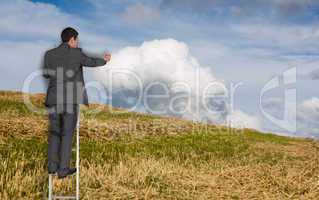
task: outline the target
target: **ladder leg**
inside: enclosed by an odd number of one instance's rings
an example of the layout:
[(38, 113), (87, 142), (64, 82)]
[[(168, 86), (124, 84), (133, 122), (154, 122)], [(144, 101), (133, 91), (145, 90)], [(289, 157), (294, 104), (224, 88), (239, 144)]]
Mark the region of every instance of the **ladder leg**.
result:
[(49, 174), (48, 197), (49, 200), (58, 199), (74, 199), (79, 200), (80, 190), (80, 175), (79, 177), (80, 171), (79, 173), (80, 167), (80, 157), (79, 153), (80, 145), (79, 137), (80, 121), (80, 105), (78, 105), (77, 123), (76, 126), (76, 196), (57, 196), (53, 196), (53, 175), (51, 174)]
[(79, 164), (80, 160), (79, 151), (80, 146), (79, 137), (80, 119), (80, 105), (78, 105), (78, 113), (77, 124), (77, 128), (76, 132), (77, 130), (76, 141), (76, 200), (79, 200), (80, 186), (79, 184), (80, 180), (79, 174), (80, 172), (80, 162)]
[(49, 179), (48, 194), (48, 200), (52, 200), (52, 186), (53, 188), (52, 183), (52, 176), (53, 175), (49, 174)]

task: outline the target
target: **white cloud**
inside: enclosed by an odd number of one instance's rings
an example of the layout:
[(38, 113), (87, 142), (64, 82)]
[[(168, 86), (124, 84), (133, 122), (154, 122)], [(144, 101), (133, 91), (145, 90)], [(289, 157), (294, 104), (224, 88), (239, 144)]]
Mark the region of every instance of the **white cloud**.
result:
[(262, 125), (259, 119), (254, 116), (249, 115), (239, 110), (236, 110), (227, 115), (227, 121), (231, 127), (240, 128), (251, 128), (260, 130), (262, 127)]
[(319, 100), (317, 97), (313, 97), (313, 98), (305, 100), (298, 106), (297, 111), (297, 116), (298, 124), (297, 122), (298, 128), (298, 134), (299, 136), (312, 137), (319, 138)]
[(237, 24), (232, 26), (232, 30), (238, 33), (242, 37), (249, 40), (262, 45), (275, 47), (286, 48), (292, 45), (299, 45), (290, 50), (300, 49), (300, 46), (305, 47), (305, 45), (312, 45), (314, 41), (316, 43), (316, 41), (319, 35), (319, 29), (317, 26), (309, 25), (294, 25), (276, 24), (263, 22), (259, 23), (249, 24)]
[(1, 2), (0, 11), (1, 15), (0, 20), (0, 33), (9, 35), (30, 36), (37, 38), (42, 38), (44, 37), (52, 39), (58, 35), (62, 27), (72, 20), (70, 14), (62, 13), (56, 6), (44, 3), (34, 3), (29, 1), (19, 0), (14, 0), (12, 1), (7, 1)]
[(115, 46), (116, 41), (111, 37), (90, 31), (87, 27), (92, 25), (91, 22), (84, 19), (78, 16), (63, 12), (58, 8), (52, 4), (19, 0), (14, 0), (8, 1), (1, 2), (0, 11), (0, 34), (10, 38), (11, 37), (17, 38), (21, 40), (25, 40), (30, 39), (34, 41), (40, 40), (45, 41), (54, 41), (59, 44), (60, 40), (60, 34), (64, 27), (72, 26), (79, 31), (81, 43), (89, 44), (100, 49), (106, 46)]
[(307, 121), (309, 123), (316, 123), (318, 126), (319, 129), (319, 98), (315, 97), (312, 98), (304, 101), (298, 106), (298, 117), (305, 122)]
[[(187, 44), (172, 40), (158, 40), (147, 42), (140, 46), (125, 47), (113, 55), (110, 68), (124, 67), (138, 73), (146, 83), (156, 80), (161, 80), (166, 83), (170, 83), (180, 80), (185, 80), (190, 85), (196, 84), (192, 80), (196, 68), (201, 69), (201, 83), (206, 83), (212, 80), (242, 81), (250, 87), (247, 93), (237, 96), (242, 107), (245, 103), (246, 108), (251, 108), (258, 99), (251, 98), (253, 92), (258, 97), (258, 89), (252, 92), (251, 87), (256, 87), (265, 82), (273, 75), (290, 65), (297, 66), (304, 70), (309, 69), (310, 64), (303, 64), (304, 58), (293, 54), (285, 55), (292, 52), (303, 53), (316, 53), (318, 49), (318, 41), (319, 33), (317, 24), (313, 23), (301, 25), (284, 24), (265, 19), (261, 19), (256, 23), (249, 20), (234, 24), (226, 22), (222, 24), (219, 20), (213, 20), (202, 18), (197, 14), (198, 23), (194, 22), (193, 18), (186, 20), (173, 13), (165, 12), (160, 8), (143, 4), (135, 4), (131, 1), (113, 3), (124, 8), (124, 12), (104, 12), (109, 5), (102, 1), (95, 1), (99, 12), (107, 13), (109, 18), (101, 15), (85, 19), (80, 14), (76, 16), (64, 12), (55, 6), (51, 4), (19, 0), (1, 1), (0, 12), (0, 34), (2, 38), (0, 43), (1, 61), (0, 68), (2, 76), (0, 80), (1, 89), (20, 89), (22, 81), (28, 73), (38, 68), (42, 54), (49, 46), (53, 46), (55, 41), (59, 41), (60, 31), (66, 26), (74, 26), (79, 29), (81, 41), (84, 49), (103, 52), (104, 48), (109, 48), (127, 45), (128, 42), (140, 41), (151, 37), (173, 37), (187, 42), (195, 53), (191, 53)], [(127, 31), (127, 23), (146, 25), (156, 21), (152, 30), (141, 26), (141, 35), (127, 34), (115, 37), (123, 37), (124, 42), (97, 31), (101, 20), (106, 30), (113, 27), (112, 34), (117, 30)], [(311, 119), (317, 119), (315, 113), (315, 104), (305, 103), (299, 107), (299, 117), (303, 119), (303, 130), (310, 130), (313, 134), (318, 126), (315, 120), (310, 123), (305, 123)], [(120, 103), (127, 104), (126, 100), (131, 101), (129, 90), (136, 89), (136, 83), (132, 80), (118, 77), (116, 100)], [(202, 112), (197, 116), (203, 120), (222, 121), (227, 118), (228, 110), (227, 105), (215, 100), (212, 107), (216, 110), (220, 109), (226, 111), (213, 114)], [(247, 119), (247, 126), (253, 127), (259, 124), (254, 118), (240, 111), (234, 111), (228, 118), (233, 120), (235, 125), (241, 124), (240, 118)], [(196, 118), (196, 112), (188, 112), (182, 116), (191, 119)], [(285, 3), (296, 4), (297, 0), (288, 1), (274, 0), (279, 4)], [(205, 60), (209, 66), (205, 67), (197, 61), (197, 57), (201, 61)], [(106, 77), (100, 74), (101, 80), (105, 83)], [(105, 19), (110, 19), (118, 17), (118, 18), (106, 23)], [(317, 62), (312, 64), (313, 68), (318, 66)], [(312, 72), (312, 78), (317, 78), (316, 74)], [(153, 108), (161, 104), (153, 103)], [(284, 61), (276, 58), (285, 57)], [(189, 111), (196, 110), (193, 106)], [(97, 26), (92, 19), (97, 20)], [(273, 108), (274, 112), (279, 111)]]
[[(138, 106), (138, 110), (153, 112), (160, 108), (164, 111), (164, 115), (174, 115), (189, 119), (197, 120), (206, 122), (225, 123), (226, 118), (229, 111), (227, 91), (225, 87), (224, 83), (215, 78), (209, 67), (203, 67), (191, 53), (188, 47), (185, 43), (177, 41), (173, 39), (163, 39), (144, 42), (141, 46), (136, 46), (126, 47), (113, 54), (111, 62), (106, 66), (98, 69), (95, 74), (98, 80), (100, 80), (108, 89), (112, 88), (113, 104), (124, 107), (132, 108), (131, 102), (135, 100), (135, 104), (139, 96), (137, 91), (145, 92), (147, 87), (154, 83), (159, 82), (168, 87), (168, 97), (163, 99), (158, 98), (157, 101), (147, 101), (141, 102)], [(260, 128), (258, 120), (240, 111), (236, 111), (231, 117), (234, 122), (234, 126), (241, 126), (247, 127)], [(114, 75), (111, 83), (109, 75), (120, 69), (125, 70), (136, 74), (143, 85), (140, 88), (137, 81), (129, 75), (124, 74)], [(169, 106), (171, 102), (174, 108), (185, 108), (186, 102), (191, 102), (189, 107), (186, 108), (183, 113), (177, 113), (172, 111)], [(158, 94), (162, 94), (162, 87), (154, 88), (141, 95)], [(207, 93), (216, 95), (207, 99), (206, 104), (201, 101)], [(180, 98), (176, 101), (172, 101), (180, 94), (187, 94), (186, 98)], [(240, 117), (245, 121), (247, 118), (247, 122), (239, 121)], [(195, 102), (198, 98), (199, 103)], [(178, 84), (183, 82), (183, 85)]]
[[(303, 137), (312, 137), (319, 138), (319, 98), (314, 97), (309, 99), (304, 100), (297, 105), (297, 120), (296, 118), (297, 129), (295, 132), (287, 133), (285, 134)], [(264, 100), (263, 105), (265, 109), (269, 113), (273, 116), (281, 119), (284, 112), (284, 103), (283, 99), (271, 97)], [(277, 127), (267, 127), (266, 129), (274, 131), (278, 131), (280, 132), (285, 131)]]
[[(1, 59), (0, 67), (2, 75), (0, 81), (0, 89), (11, 90), (22, 90), (24, 80), (33, 72), (39, 69), (41, 61), (44, 51), (52, 46), (51, 42), (39, 41), (25, 41), (21, 42), (4, 41), (0, 41), (0, 61)], [(37, 82), (40, 80), (36, 80), (32, 86), (32, 91), (42, 89), (40, 86), (41, 82)]]
[[(0, 35), (2, 36), (0, 42), (0, 60), (1, 58), (0, 68), (2, 76), (0, 80), (0, 89), (7, 89), (20, 90), (24, 79), (31, 73), (39, 68), (43, 53), (50, 48), (57, 46), (60, 42), (60, 34), (63, 28), (67, 26), (74, 26), (80, 32), (80, 43), (84, 44), (85, 48), (95, 52), (99, 50), (101, 53), (107, 49), (104, 48), (111, 48), (121, 43), (118, 40), (112, 39), (106, 35), (102, 35), (91, 31), (87, 27), (90, 22), (61, 11), (59, 8), (51, 4), (19, 0), (1, 1), (0, 10)], [(41, 82), (34, 83), (34, 88), (41, 89)]]

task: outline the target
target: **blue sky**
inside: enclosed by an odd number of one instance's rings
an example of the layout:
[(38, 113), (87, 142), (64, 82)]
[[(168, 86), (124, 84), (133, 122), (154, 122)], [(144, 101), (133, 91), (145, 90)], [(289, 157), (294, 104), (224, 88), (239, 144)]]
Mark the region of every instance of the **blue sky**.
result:
[[(318, 89), (311, 86), (319, 82), (308, 77), (317, 71), (319, 43), (319, 29), (318, 25), (319, 9), (319, 1), (313, 0), (259, 0), (255, 1), (245, 0), (203, 0), (199, 1), (191, 0), (157, 0), (151, 1), (125, 0), (121, 1), (111, 0), (37, 0), (33, 1), (19, 0), (5, 0), (0, 2), (0, 49), (1, 69), (0, 90), (21, 90), (22, 82), (32, 71), (36, 69), (41, 61), (43, 51), (59, 44), (59, 33), (65, 26), (74, 26), (80, 33), (81, 47), (93, 52), (102, 52), (108, 50), (114, 53), (128, 46), (139, 46), (145, 41), (170, 38), (186, 43), (194, 57), (199, 61), (201, 65), (209, 67), (214, 77), (224, 81), (226, 85), (235, 82), (244, 82), (238, 92), (238, 98), (235, 103), (238, 108), (244, 112), (254, 116), (259, 116), (260, 112), (258, 108), (260, 89), (273, 77), (292, 67), (297, 67), (298, 76), (303, 77), (296, 82), (298, 103), (301, 107), (311, 99), (318, 97)], [(34, 91), (42, 91), (40, 82), (34, 82)], [(87, 70), (87, 79), (94, 79), (92, 70)], [(273, 99), (278, 97), (276, 90), (269, 98)], [(316, 104), (311, 104), (310, 110), (317, 109)], [(270, 127), (279, 132), (286, 131)], [(314, 132), (305, 129), (301, 132)], [(319, 117), (314, 114), (314, 118)]]

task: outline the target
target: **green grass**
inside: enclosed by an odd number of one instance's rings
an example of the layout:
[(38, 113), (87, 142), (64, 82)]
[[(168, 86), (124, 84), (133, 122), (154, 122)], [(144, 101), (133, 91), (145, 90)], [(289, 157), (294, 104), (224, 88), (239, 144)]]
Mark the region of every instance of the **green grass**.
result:
[[(270, 134), (264, 134), (251, 129), (239, 130), (218, 126), (195, 125), (190, 122), (131, 112), (113, 113), (106, 109), (97, 114), (93, 114), (89, 108), (82, 110), (81, 145), (81, 199), (213, 199), (318, 199), (319, 193), (318, 183), (319, 179), (319, 144), (316, 140), (287, 137)], [(11, 94), (15, 97), (10, 100), (10, 92), (0, 93), (0, 113), (3, 117), (0, 124), (0, 199), (44, 199), (47, 193), (47, 148), (46, 115), (41, 116), (29, 110), (16, 93)], [(138, 125), (132, 134), (118, 128), (125, 127), (128, 122), (129, 118)], [(58, 191), (72, 191), (67, 187), (68, 182), (61, 181), (55, 185)], [(170, 125), (180, 126), (181, 129), (164, 129)], [(103, 124), (102, 128), (92, 126)], [(154, 124), (154, 119), (161, 119)]]
[[(281, 162), (295, 159), (282, 152), (275, 152), (271, 150), (259, 149), (252, 145), (251, 140), (256, 139), (261, 140), (259, 135), (255, 133), (250, 135), (248, 141), (246, 135), (199, 133), (170, 136), (159, 136), (140, 139), (128, 137), (117, 138), (116, 140), (107, 142), (101, 142), (98, 140), (88, 140), (81, 143), (81, 156), (83, 168), (90, 168), (91, 163), (97, 166), (102, 166), (106, 163), (111, 163), (112, 166), (108, 172), (110, 173), (120, 164), (131, 158), (145, 158), (159, 160), (166, 160), (186, 169), (196, 168), (199, 169), (208, 167), (212, 170), (217, 170), (224, 167), (225, 163), (232, 166), (246, 166), (257, 164), (265, 164), (271, 166), (276, 166)], [(13, 138), (8, 138), (0, 147), (0, 157), (2, 161), (0, 168), (0, 173), (5, 175), (0, 188), (0, 192), (6, 192), (10, 197), (15, 198), (15, 190), (8, 190), (13, 181), (19, 172), (29, 176), (36, 176), (40, 171), (35, 172), (34, 169), (42, 170), (42, 173), (46, 171), (46, 143), (42, 140), (38, 138), (25, 139)], [(145, 185), (157, 185), (158, 190), (163, 193), (169, 193), (170, 187), (168, 183), (162, 178), (152, 174), (148, 174), (143, 181)], [(29, 189), (31, 194), (44, 194), (38, 191), (48, 191), (45, 187), (47, 179), (44, 177), (35, 181)], [(133, 187), (130, 182), (125, 182), (120, 184), (124, 187)], [(96, 188), (103, 187), (97, 182), (89, 187)], [(19, 195), (23, 195), (24, 192)]]
[(156, 159), (164, 158), (177, 161), (181, 164), (196, 164), (204, 162), (208, 162), (214, 159), (230, 159), (241, 155), (245, 155), (249, 149), (249, 145), (242, 136), (207, 134), (201, 134), (189, 134), (173, 136), (161, 136), (130, 140), (125, 139), (102, 143), (97, 141), (92, 141), (83, 146), (82, 149), (84, 156), (93, 160), (96, 162), (114, 162), (116, 163), (124, 157), (129, 156), (150, 156)]
[(18, 116), (23, 116), (28, 115), (33, 113), (28, 109), (28, 107), (22, 102), (12, 101), (5, 99), (0, 99), (0, 113), (15, 112), (13, 113), (20, 115)]
[(98, 119), (102, 121), (104, 120), (113, 119), (123, 119), (134, 118), (138, 118), (142, 120), (147, 120), (161, 118), (158, 116), (142, 113), (134, 112), (129, 112), (124, 110), (118, 111), (119, 110), (107, 111), (103, 111), (95, 113), (94, 111), (90, 110), (83, 110), (83, 112), (82, 112), (85, 118), (92, 119)]
[[(266, 163), (275, 164), (280, 160), (288, 158), (281, 152), (265, 151), (252, 146), (250, 141), (246, 139), (245, 135), (222, 134), (200, 133), (188, 134), (172, 136), (162, 135), (164, 136), (148, 137), (142, 139), (126, 137), (111, 141), (101, 142), (97, 140), (89, 140), (81, 143), (81, 157), (93, 163), (100, 164), (105, 162), (110, 163), (118, 163), (128, 157), (152, 157), (156, 159), (164, 158), (176, 162), (181, 165), (192, 165), (196, 166), (203, 163), (208, 163), (214, 160), (224, 160), (229, 162), (242, 160), (245, 161), (245, 158), (258, 152), (258, 158), (254, 162), (261, 163)], [(46, 157), (46, 143), (38, 138), (26, 139), (10, 138), (5, 141), (5, 145), (1, 144), (0, 152), (1, 158), (9, 160), (20, 160), (24, 158), (29, 158), (24, 167), (26, 170), (34, 168), (34, 162), (44, 161)], [(249, 139), (255, 138), (261, 140), (257, 133), (250, 137)], [(5, 167), (12, 168), (12, 163), (9, 162)]]
[(246, 138), (252, 142), (269, 142), (277, 144), (286, 145), (288, 145), (291, 141), (295, 141), (299, 139), (297, 138), (290, 137), (277, 135), (270, 133), (266, 133), (262, 134), (259, 132), (251, 130), (247, 130), (245, 133)]
[[(17, 194), (15, 189), (13, 189), (13, 185), (18, 184), (15, 180), (22, 175), (26, 177), (33, 177), (38, 176), (36, 169), (41, 169), (39, 170), (44, 171), (45, 163), (45, 159), (46, 145), (42, 142), (37, 139), (26, 140), (14, 138), (9, 138), (5, 143), (0, 145), (0, 172), (2, 180), (0, 186), (0, 193), (6, 193), (10, 199), (16, 199)], [(45, 190), (45, 186), (47, 181), (46, 177), (39, 177), (31, 181), (28, 189), (29, 191), (24, 190), (20, 195), (22, 196), (32, 194), (37, 194), (41, 191)]]

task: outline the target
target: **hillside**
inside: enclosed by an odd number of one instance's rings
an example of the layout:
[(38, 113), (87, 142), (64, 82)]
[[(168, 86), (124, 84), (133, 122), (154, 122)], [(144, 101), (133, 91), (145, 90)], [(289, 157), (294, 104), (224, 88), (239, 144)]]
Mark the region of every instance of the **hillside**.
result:
[[(110, 112), (111, 106), (92, 105), (88, 108), (82, 106), (81, 121), (81, 199), (206, 199), (319, 199), (319, 142), (311, 139), (301, 139), (260, 133), (254, 130), (247, 129), (243, 130), (230, 129), (226, 127), (196, 123), (176, 118), (163, 117), (133, 112), (123, 112), (126, 110), (111, 108), (119, 113)], [(46, 173), (47, 117), (45, 114), (31, 112), (23, 102), (22, 93), (17, 92), (1, 91), (0, 99), (0, 199), (43, 199), (47, 192), (47, 183), (48, 177)], [(71, 188), (67, 186), (71, 179), (62, 181), (55, 181), (57, 190), (70, 192)], [(43, 93), (31, 97), (34, 104), (41, 107), (44, 99)], [(96, 114), (91, 111), (102, 107), (102, 111)]]

